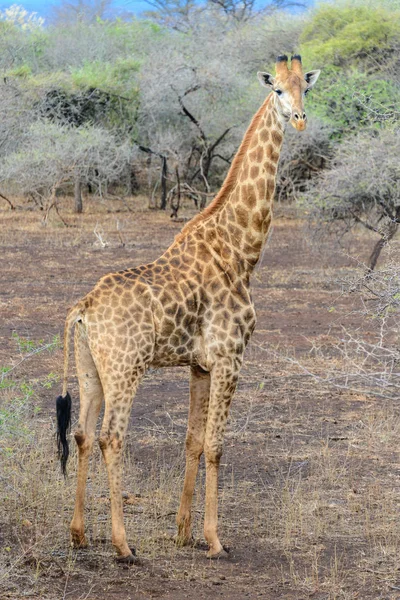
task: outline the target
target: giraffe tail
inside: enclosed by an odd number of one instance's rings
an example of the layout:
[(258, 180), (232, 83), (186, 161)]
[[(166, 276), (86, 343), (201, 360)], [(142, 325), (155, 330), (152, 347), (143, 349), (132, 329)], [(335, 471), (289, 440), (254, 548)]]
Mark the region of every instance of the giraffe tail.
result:
[(72, 402), (71, 397), (67, 390), (70, 345), (72, 329), (81, 316), (81, 306), (77, 303), (69, 312), (66, 319), (64, 334), (64, 370), (62, 395), (58, 396), (56, 402), (57, 434), (57, 441), (58, 457), (60, 460), (62, 473), (66, 478), (66, 467), (69, 454), (69, 445), (67, 436), (71, 423), (71, 412)]

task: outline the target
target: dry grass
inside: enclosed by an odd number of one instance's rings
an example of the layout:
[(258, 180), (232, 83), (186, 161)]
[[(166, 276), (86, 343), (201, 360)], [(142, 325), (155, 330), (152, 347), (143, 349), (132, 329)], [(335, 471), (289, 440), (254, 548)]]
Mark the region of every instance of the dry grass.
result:
[[(233, 411), (227, 441), (233, 461), (237, 448), (263, 440), (255, 464), (249, 463), (250, 472), (240, 470), (239, 475), (228, 461), (223, 463), (220, 506), (223, 535), (233, 546), (257, 547), (285, 558), (277, 561), (283, 586), (289, 584), (300, 593), (326, 593), (327, 598), (355, 598), (354, 585), (370, 586), (371, 581), (396, 587), (400, 538), (399, 515), (399, 487), (395, 476), (400, 466), (392, 463), (393, 447), (400, 435), (400, 416), (394, 406), (370, 405), (364, 419), (354, 410), (344, 416), (346, 435), (326, 435), (320, 429), (322, 421), (313, 419), (312, 406), (305, 415), (301, 404), (279, 403), (279, 415), (265, 388), (258, 385), (245, 406), (240, 404), (240, 393)], [(12, 592), (29, 584), (36, 590), (42, 578), (74, 576), (82, 570), (68, 546), (68, 523), (72, 514), (76, 457), (74, 449), (69, 467), (71, 478), (63, 482), (55, 458), (53, 414), (46, 414), (32, 420), (32, 408), (28, 403), (14, 425), (13, 435), (2, 439), (2, 504), (0, 512), (3, 525), (1, 590)], [(206, 566), (199, 558), (197, 550), (178, 549), (173, 542), (175, 516), (183, 473), (183, 431), (176, 438), (169, 429), (171, 421), (166, 420), (162, 426), (150, 424), (145, 434), (140, 426), (134, 429), (135, 443), (128, 446), (126, 461), (125, 521), (130, 538), (136, 541), (139, 554), (156, 564), (160, 561), (181, 578), (178, 564), (183, 559), (191, 564), (184, 571), (197, 579)], [(110, 516), (106, 473), (97, 448), (93, 457), (88, 488), (87, 515), (88, 533), (97, 561), (112, 560), (110, 542)], [(200, 540), (204, 497), (204, 475), (201, 471), (194, 506), (194, 534)], [(135, 444), (156, 447), (147, 464), (138, 464), (135, 459)], [(7, 404), (13, 404), (12, 392), (7, 390)]]

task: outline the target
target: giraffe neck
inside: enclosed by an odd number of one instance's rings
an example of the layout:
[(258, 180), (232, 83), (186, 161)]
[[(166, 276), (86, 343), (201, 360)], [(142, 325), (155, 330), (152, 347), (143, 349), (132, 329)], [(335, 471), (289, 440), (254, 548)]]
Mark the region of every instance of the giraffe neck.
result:
[[(248, 277), (257, 263), (268, 235), (272, 217), (272, 206), (275, 189), (276, 172), (283, 140), (284, 126), (275, 107), (274, 96), (270, 95), (255, 116), (245, 135), (244, 139), (222, 189), (221, 193), (231, 176), (230, 189), (222, 202), (218, 196), (210, 206), (210, 217), (200, 221), (198, 229), (212, 248), (232, 270), (241, 276)], [(232, 179), (231, 169), (236, 170)], [(212, 205), (219, 202), (218, 207)], [(239, 164), (234, 163), (239, 159)]]

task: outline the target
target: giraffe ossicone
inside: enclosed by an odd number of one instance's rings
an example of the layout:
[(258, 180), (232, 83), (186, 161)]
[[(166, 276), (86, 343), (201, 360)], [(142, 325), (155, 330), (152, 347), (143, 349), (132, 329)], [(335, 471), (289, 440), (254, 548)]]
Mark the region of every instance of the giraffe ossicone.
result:
[(94, 289), (72, 307), (66, 319), (64, 339), (64, 377), (63, 394), (57, 400), (59, 452), (64, 472), (68, 455), (67, 433), (70, 420), (70, 397), (67, 391), (68, 361), (71, 332), (75, 326), (75, 354), (80, 393), (80, 411), (75, 436), (78, 447), (78, 469), (76, 503), (70, 528), (73, 545), (80, 547), (87, 545), (84, 528), (84, 506), (89, 457), (94, 443), (96, 425), (103, 402), (105, 407), (99, 442), (107, 469), (111, 496), (112, 542), (121, 560), (131, 563), (137, 562), (126, 540), (121, 489), (122, 471), (121, 460), (124, 440), (134, 395), (147, 367), (190, 366), (190, 399), (186, 447), (186, 471), (177, 521), (177, 542), (183, 545), (191, 543), (191, 506), (200, 457), (204, 451), (206, 466), (206, 489), (204, 535), (209, 547), (207, 557), (220, 557), (226, 554), (217, 533), (217, 502), (218, 472), (228, 411), (235, 389), (245, 349), (255, 325), (256, 316), (250, 293), (250, 276), (260, 257), (271, 223), (276, 174), (285, 126), (289, 122), (299, 131), (306, 128), (305, 94), (317, 81), (319, 70), (303, 74), (300, 56), (293, 55), (289, 69), (287, 56), (283, 55), (277, 59), (275, 76), (259, 72), (260, 82), (269, 89), (270, 93), (250, 124), (220, 191), (210, 205), (187, 224), (162, 256), (153, 263), (107, 275), (99, 280)]

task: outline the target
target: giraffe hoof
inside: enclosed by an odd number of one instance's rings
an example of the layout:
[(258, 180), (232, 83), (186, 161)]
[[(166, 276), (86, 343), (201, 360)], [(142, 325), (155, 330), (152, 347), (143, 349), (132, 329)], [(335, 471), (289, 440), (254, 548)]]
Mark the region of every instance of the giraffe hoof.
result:
[(141, 560), (136, 555), (136, 549), (134, 548), (130, 548), (131, 552), (132, 553), (126, 556), (120, 556), (116, 557), (116, 561), (118, 564), (127, 565), (134, 565), (139, 566), (143, 564)]
[(76, 535), (72, 534), (71, 537), (71, 544), (74, 549), (84, 549), (88, 547), (88, 543), (85, 535)]
[(174, 537), (174, 541), (176, 545), (176, 546), (181, 547), (189, 546), (193, 546), (195, 545), (195, 541), (193, 537), (191, 536), (181, 536), (177, 535)]
[(207, 551), (209, 547), (208, 544), (203, 541), (199, 540), (194, 540), (193, 538), (192, 543), (192, 547), (199, 550)]
[(212, 553), (211, 549), (207, 552), (206, 557), (213, 560), (226, 559), (230, 558), (229, 557), (230, 549), (226, 546), (222, 546), (221, 550), (216, 553)]
[(200, 540), (194, 538), (193, 536), (181, 538), (177, 536), (173, 539), (178, 547), (191, 547), (195, 549), (202, 550), (208, 550), (209, 546), (204, 542)]

